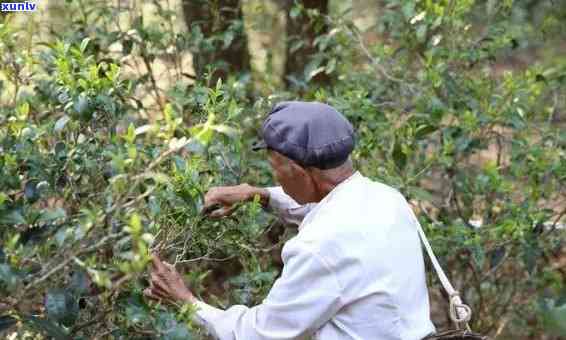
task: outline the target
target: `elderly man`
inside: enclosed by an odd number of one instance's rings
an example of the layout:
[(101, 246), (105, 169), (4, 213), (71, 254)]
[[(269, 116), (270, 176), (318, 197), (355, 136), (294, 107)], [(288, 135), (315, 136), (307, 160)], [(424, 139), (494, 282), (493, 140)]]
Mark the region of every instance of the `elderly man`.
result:
[(354, 147), (354, 130), (344, 116), (331, 107), (322, 103), (282, 102), (270, 112), (262, 127), (263, 141), (254, 147), (267, 149), (271, 166), (279, 187), (259, 188), (244, 184), (236, 186), (212, 188), (205, 197), (205, 207), (221, 204), (221, 208), (210, 215), (218, 217), (230, 214), (235, 203), (251, 200), (258, 195), (265, 206), (269, 206), (285, 220), (299, 225), (298, 234), (286, 243), (282, 252), (284, 269), (262, 304), (251, 307), (237, 305), (223, 311), (196, 299), (173, 267), (154, 258), (151, 285), (146, 291), (148, 296), (197, 304), (196, 321), (207, 328), (218, 339), (258, 340), (263, 339), (355, 339), (412, 340), (421, 339), (435, 330), (429, 316), (429, 303), (422, 252), (413, 214), (404, 197), (395, 189), (371, 180), (354, 170), (349, 156)]

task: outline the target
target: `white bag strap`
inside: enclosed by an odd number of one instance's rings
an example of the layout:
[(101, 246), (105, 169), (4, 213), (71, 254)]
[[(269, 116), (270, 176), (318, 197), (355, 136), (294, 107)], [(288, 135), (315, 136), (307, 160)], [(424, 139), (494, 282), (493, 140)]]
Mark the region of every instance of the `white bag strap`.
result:
[(468, 330), (470, 330), (468, 324), (471, 318), (472, 310), (467, 304), (463, 304), (458, 291), (455, 290), (448, 279), (437, 259), (417, 218), (414, 214), (412, 214), (416, 224), (418, 233), (420, 238), (433, 265), (435, 271), (442, 285), (449, 296), (450, 310), (449, 314), (451, 319), (459, 330), (460, 324), (464, 324)]

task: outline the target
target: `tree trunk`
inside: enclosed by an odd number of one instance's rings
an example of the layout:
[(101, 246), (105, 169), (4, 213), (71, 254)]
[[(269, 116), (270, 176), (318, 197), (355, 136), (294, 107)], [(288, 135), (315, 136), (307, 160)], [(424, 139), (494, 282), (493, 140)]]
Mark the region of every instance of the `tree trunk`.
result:
[[(293, 85), (296, 81), (303, 82), (306, 78), (305, 71), (306, 67), (312, 60), (317, 51), (314, 41), (317, 36), (328, 32), (328, 25), (324, 24), (320, 25), (316, 25), (303, 10), (298, 16), (293, 17), (293, 13), (292, 9), (294, 2), (288, 0), (286, 4), (287, 26), (287, 43), (285, 67), (284, 78), (287, 86)], [(299, 3), (307, 10), (317, 10), (322, 15), (328, 15), (328, 0), (303, 0)], [(328, 80), (328, 76), (324, 72), (320, 72), (310, 80), (319, 83), (324, 82)]]
[[(225, 79), (231, 74), (239, 74), (250, 72), (250, 57), (247, 45), (247, 36), (244, 29), (243, 16), (240, 0), (182, 0), (183, 11), (185, 22), (189, 30), (200, 29), (203, 35), (203, 39), (197, 51), (193, 56), (193, 62), (197, 79), (203, 79), (209, 70), (212, 71), (211, 84), (215, 84), (219, 78)], [(220, 39), (211, 40), (215, 36)]]
[(68, 16), (67, 17), (68, 9), (65, 0), (50, 0), (47, 2), (48, 24), (47, 22), (49, 33), (55, 40), (55, 36), (52, 34), (58, 35), (65, 31), (68, 27), (70, 20), (67, 20)]

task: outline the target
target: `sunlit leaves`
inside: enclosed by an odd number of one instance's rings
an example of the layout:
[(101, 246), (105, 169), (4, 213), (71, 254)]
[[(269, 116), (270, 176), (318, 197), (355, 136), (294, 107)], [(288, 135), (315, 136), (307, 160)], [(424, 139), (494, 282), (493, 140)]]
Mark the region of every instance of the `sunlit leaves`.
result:
[[(290, 18), (304, 15), (329, 27), (311, 42), (298, 35), (286, 42), (291, 53), (310, 46), (317, 50), (286, 91), (271, 86), (267, 97), (249, 90), (254, 77), (231, 75), (212, 85), (209, 78), (172, 77), (177, 83), (152, 89), (148, 72), (131, 72), (141, 56), (152, 67), (165, 60), (169, 72), (179, 68), (177, 51), (213, 53), (237, 43), (243, 27), (240, 22), (210, 37), (196, 25), (178, 34), (139, 15), (124, 32), (109, 31), (97, 22), (73, 23), (77, 29), (58, 43), (42, 45), (40, 56), (28, 56), (13, 27), (0, 24), (1, 98), (11, 96), (15, 80), (21, 81), (20, 94), (0, 109), (0, 292), (7, 296), (19, 296), (30, 283), (56, 269), (50, 277), (23, 295), (20, 309), (38, 311), (34, 317), (21, 316), (22, 321), (48, 337), (69, 339), (73, 323), (97, 321), (74, 334), (74, 338), (98, 336), (102, 328), (109, 338), (142, 336), (187, 339), (193, 334), (185, 325), (190, 315), (173, 314), (141, 298), (150, 251), (158, 251), (186, 274), (194, 290), (221, 307), (234, 302), (260, 304), (276, 276), (273, 245), (291, 236), (291, 228), (281, 237), (270, 216), (255, 202), (240, 206), (233, 216), (218, 220), (202, 219), (203, 196), (210, 187), (245, 182), (261, 185), (274, 184), (264, 153), (255, 154), (248, 151), (263, 118), (276, 101), (292, 99), (316, 100), (332, 104), (355, 124), (358, 141), (352, 158), (363, 174), (399, 189), (415, 208), (446, 270), (480, 317), (474, 319), (474, 329), (498, 329), (492, 322), (505, 318), (497, 304), (514, 306), (519, 320), (533, 311), (527, 307), (536, 293), (559, 294), (564, 277), (545, 261), (561, 251), (558, 233), (538, 234), (555, 221), (550, 204), (560, 207), (561, 189), (566, 178), (565, 134), (551, 125), (562, 117), (565, 71), (562, 62), (506, 63), (522, 56), (523, 49), (538, 47), (526, 34), (539, 34), (521, 12), (513, 12), (509, 1), (387, 1), (379, 9), (379, 20), (362, 32), (347, 12), (322, 16), (299, 5), (291, 7)], [(550, 303), (539, 315), (550, 320), (544, 323), (552, 333), (560, 326), (563, 302)], [(113, 19), (119, 8), (93, 8), (100, 21)], [(137, 98), (149, 92), (161, 98), (154, 107)], [(545, 19), (545, 36), (558, 29), (560, 20)], [(78, 300), (83, 304), (77, 320), (66, 319)], [(119, 236), (89, 252), (83, 252), (112, 234)], [(314, 86), (314, 80), (328, 74), (329, 81)], [(13, 328), (14, 318), (0, 318)], [(164, 18), (176, 14), (161, 8)], [(513, 291), (522, 296), (506, 301)], [(276, 72), (267, 71), (269, 77), (279, 77)]]
[(152, 234), (144, 232), (145, 228), (143, 227), (141, 219), (138, 214), (135, 213), (130, 216), (129, 225), (123, 229), (130, 234), (131, 242), (132, 244), (130, 248), (121, 254), (121, 257), (128, 260), (127, 262), (123, 262), (119, 265), (121, 270), (126, 273), (139, 272), (143, 270), (150, 259), (148, 249), (153, 242), (154, 238)]

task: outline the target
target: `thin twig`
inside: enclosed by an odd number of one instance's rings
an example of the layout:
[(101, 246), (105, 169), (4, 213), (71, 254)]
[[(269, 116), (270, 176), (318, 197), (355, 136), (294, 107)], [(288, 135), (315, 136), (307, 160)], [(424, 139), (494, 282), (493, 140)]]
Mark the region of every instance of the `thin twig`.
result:
[(394, 77), (388, 74), (388, 73), (385, 69), (372, 55), (365, 44), (361, 35), (357, 30), (358, 29), (351, 29), (350, 31), (354, 34), (362, 50), (366, 56), (378, 71), (386, 78), (391, 81), (399, 83), (405, 83), (401, 79)]
[(208, 256), (209, 254), (203, 256), (191, 259), (183, 260), (176, 261), (175, 263), (188, 263), (201, 261), (205, 261), (222, 262), (227, 261), (235, 257), (237, 255), (231, 255), (224, 258), (211, 258)]
[[(156, 102), (160, 109), (160, 111), (161, 111), (165, 110), (161, 102), (161, 98), (153, 70), (153, 68), (150, 61), (145, 53), (142, 52), (142, 59), (145, 65), (148, 70), (148, 73), (155, 96)], [(145, 45), (143, 45), (143, 48), (145, 48)]]
[(73, 335), (77, 333), (82, 329), (86, 328), (90, 326), (98, 323), (101, 322), (112, 309), (108, 309), (103, 311), (98, 315), (92, 319), (81, 324), (79, 324), (75, 326), (71, 329), (70, 334)]
[(65, 259), (42, 276), (36, 280), (29, 283), (23, 290), (21, 294), (23, 295), (32, 288), (45, 281), (54, 274), (63, 268), (72, 261), (82, 255), (98, 250), (109, 241), (120, 238), (126, 235), (126, 232), (120, 232), (118, 233), (112, 234), (104, 237), (92, 246), (82, 249), (68, 256), (65, 256)]
[(557, 227), (559, 222), (562, 218), (562, 217), (566, 215), (566, 208), (564, 208), (558, 215), (551, 226), (548, 231), (548, 233), (553, 232)]
[[(171, 147), (160, 155), (151, 163), (144, 172), (133, 177), (134, 183), (130, 187), (130, 189), (127, 194), (123, 196), (123, 199), (115, 203), (107, 212), (108, 214), (116, 210), (120, 207), (124, 207), (127, 204), (129, 206), (134, 203), (125, 203), (123, 201), (132, 194), (139, 184), (142, 179), (146, 178), (145, 174), (146, 175), (151, 172), (151, 170), (161, 163), (165, 159), (172, 154), (182, 149), (192, 141), (189, 139), (173, 147)], [(153, 190), (149, 190), (144, 193), (147, 197)]]

